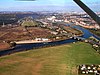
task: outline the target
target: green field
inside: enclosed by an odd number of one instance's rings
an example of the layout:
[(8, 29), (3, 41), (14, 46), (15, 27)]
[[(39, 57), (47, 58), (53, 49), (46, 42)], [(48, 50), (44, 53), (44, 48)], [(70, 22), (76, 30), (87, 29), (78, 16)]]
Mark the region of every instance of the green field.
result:
[(38, 22), (34, 21), (30, 20), (32, 21), (24, 21), (22, 24), (22, 26), (28, 26), (26, 27), (31, 26), (37, 26), (38, 24)]
[(21, 52), (10, 55), (2, 57), (0, 57), (0, 75), (77, 75), (77, 70), (76, 65), (83, 64), (100, 64), (100, 54), (96, 53), (96, 52), (92, 47), (90, 44), (85, 43), (81, 42), (76, 42), (78, 43), (70, 44), (69, 44), (57, 46), (45, 48), (32, 50), (23, 52)]

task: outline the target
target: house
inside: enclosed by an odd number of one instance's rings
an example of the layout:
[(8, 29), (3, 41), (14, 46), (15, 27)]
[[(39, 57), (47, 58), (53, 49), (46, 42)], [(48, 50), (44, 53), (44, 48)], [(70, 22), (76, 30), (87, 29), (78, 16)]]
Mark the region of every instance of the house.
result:
[(49, 39), (47, 38), (37, 38), (34, 40), (39, 41), (49, 41)]
[(46, 38), (42, 38), (42, 41), (48, 41), (50, 40)]

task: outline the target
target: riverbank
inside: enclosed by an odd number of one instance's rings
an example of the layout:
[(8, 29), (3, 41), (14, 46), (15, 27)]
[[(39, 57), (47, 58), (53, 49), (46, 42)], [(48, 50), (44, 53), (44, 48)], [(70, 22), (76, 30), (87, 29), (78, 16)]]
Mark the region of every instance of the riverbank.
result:
[(4, 50), (9, 49), (11, 48), (9, 44), (7, 43), (2, 42), (1, 44), (0, 42), (0, 51)]
[(31, 40), (24, 40), (22, 41), (18, 41), (14, 42), (18, 45), (19, 44), (23, 44), (36, 43), (47, 43), (52, 41), (43, 41)]
[(96, 30), (94, 29), (89, 29), (93, 34), (99, 37), (100, 37), (100, 29)]

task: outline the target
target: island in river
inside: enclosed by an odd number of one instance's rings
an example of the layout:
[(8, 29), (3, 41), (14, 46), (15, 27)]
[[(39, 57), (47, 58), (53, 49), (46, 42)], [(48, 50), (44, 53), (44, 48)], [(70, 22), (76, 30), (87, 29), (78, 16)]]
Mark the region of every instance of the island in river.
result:
[(16, 24), (16, 25), (9, 24), (9, 25), (4, 26), (4, 25), (0, 27), (0, 44), (4, 45), (3, 46), (3, 48), (1, 45), (0, 50), (3, 50), (13, 47), (13, 45), (15, 45), (14, 43), (18, 44), (31, 43), (38, 43), (42, 42), (40, 43), (44, 42), (42, 43), (47, 42), (58, 41), (68, 39), (73, 36), (81, 36), (83, 34), (82, 31), (76, 29), (69, 26), (67, 26), (64, 24), (58, 22), (54, 23), (48, 22), (44, 24), (45, 23), (38, 20), (35, 20), (31, 17), (27, 17), (20, 19)]

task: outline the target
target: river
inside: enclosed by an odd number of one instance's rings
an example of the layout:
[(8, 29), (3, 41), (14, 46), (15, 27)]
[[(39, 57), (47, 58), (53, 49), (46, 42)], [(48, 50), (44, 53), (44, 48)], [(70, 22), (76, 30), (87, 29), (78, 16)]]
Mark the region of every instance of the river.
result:
[[(1, 51), (0, 52), (0, 56), (7, 55), (17, 52), (24, 51), (36, 48), (39, 48), (47, 46), (51, 46), (65, 44), (75, 42), (76, 42), (78, 41), (73, 39), (69, 39), (67, 40), (57, 41), (53, 42), (43, 43), (37, 43), (33, 44), (35, 43), (29, 44), (25, 44), (17, 45), (12, 49)], [(90, 31), (86, 29), (79, 26), (73, 26), (71, 27), (81, 30), (84, 34), (80, 37), (85, 38), (86, 38), (86, 39), (90, 37), (91, 36), (93, 36), (99, 40), (100, 40), (100, 38), (91, 33)], [(66, 25), (67, 25), (67, 24), (66, 23)]]

